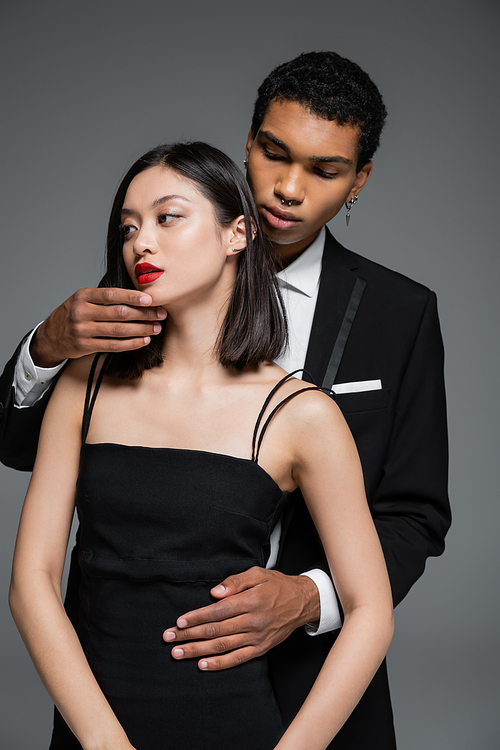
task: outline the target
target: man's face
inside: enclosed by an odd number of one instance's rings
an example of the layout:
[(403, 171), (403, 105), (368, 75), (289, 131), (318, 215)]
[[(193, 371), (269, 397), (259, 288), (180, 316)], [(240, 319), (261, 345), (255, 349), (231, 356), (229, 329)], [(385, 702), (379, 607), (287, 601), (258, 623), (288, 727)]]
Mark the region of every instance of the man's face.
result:
[(371, 161), (357, 174), (356, 167), (358, 155), (358, 130), (350, 125), (339, 126), (335, 121), (329, 121), (319, 117), (295, 102), (287, 101), (273, 101), (268, 108), (257, 135), (250, 131), (247, 143), (248, 177), (265, 230), (283, 258), (290, 262), (309, 246), (318, 234), (322, 226), (335, 216), (347, 200), (359, 193), (371, 173)]

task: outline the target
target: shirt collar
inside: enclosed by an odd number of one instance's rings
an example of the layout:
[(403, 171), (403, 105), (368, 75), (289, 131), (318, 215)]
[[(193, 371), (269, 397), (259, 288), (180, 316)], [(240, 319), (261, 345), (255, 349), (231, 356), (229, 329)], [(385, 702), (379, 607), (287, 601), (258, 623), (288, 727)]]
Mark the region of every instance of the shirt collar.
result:
[(288, 266), (277, 274), (280, 286), (282, 288), (288, 287), (300, 292), (309, 297), (312, 297), (318, 284), (321, 272), (321, 265), (326, 233), (325, 227), (322, 227), (317, 237), (305, 251), (295, 260)]

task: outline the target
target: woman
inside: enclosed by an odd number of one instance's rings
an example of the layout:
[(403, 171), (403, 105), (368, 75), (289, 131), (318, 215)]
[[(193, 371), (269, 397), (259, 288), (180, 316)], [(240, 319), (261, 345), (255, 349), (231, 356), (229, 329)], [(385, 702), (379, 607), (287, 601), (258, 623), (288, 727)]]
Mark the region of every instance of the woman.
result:
[[(161, 748), (324, 749), (349, 715), (385, 654), (392, 636), (392, 603), (384, 561), (367, 506), (356, 448), (339, 410), (328, 396), (287, 375), (272, 362), (285, 342), (285, 330), (269, 246), (258, 228), (258, 216), (248, 187), (235, 165), (217, 149), (199, 143), (159, 147), (138, 159), (120, 184), (109, 221), (107, 284), (144, 289), (169, 312), (162, 335), (137, 352), (71, 362), (59, 382), (44, 419), (36, 464), (23, 509), (14, 560), (10, 599), (13, 615), (40, 675), (66, 723), (56, 720), (51, 748), (154, 750)], [(221, 672), (203, 672), (203, 662), (175, 661), (162, 637), (163, 627), (184, 612), (210, 603), (210, 588), (228, 575), (267, 562), (270, 534), (292, 491), (300, 486), (322, 539), (345, 615), (345, 625), (302, 709), (285, 734), (267, 675), (265, 656)], [(70, 623), (61, 601), (60, 582), (75, 499), (80, 521), (78, 553), (82, 574), (78, 615)]]

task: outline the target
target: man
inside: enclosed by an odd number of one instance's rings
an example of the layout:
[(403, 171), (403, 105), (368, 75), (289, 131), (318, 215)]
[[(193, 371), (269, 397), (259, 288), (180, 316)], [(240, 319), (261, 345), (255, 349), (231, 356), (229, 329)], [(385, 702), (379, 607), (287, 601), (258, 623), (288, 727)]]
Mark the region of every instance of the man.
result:
[[(386, 558), (396, 605), (423, 572), (427, 556), (441, 554), (450, 518), (446, 487), (447, 455), (442, 346), (434, 294), (422, 286), (344, 249), (324, 227), (345, 205), (348, 217), (372, 170), (371, 159), (377, 147), (386, 111), (376, 86), (358, 66), (332, 53), (309, 53), (275, 69), (260, 87), (247, 144), (247, 173), (264, 226), (286, 266), (279, 276), (290, 319), (291, 341), (281, 363), (288, 371), (304, 367), (313, 381), (333, 390), (353, 433), (363, 465), (367, 495)], [(276, 530), (271, 543), (270, 564), (277, 562), (277, 570), (254, 569), (228, 579), (211, 592), (219, 601), (207, 608), (183, 615), (175, 624), (166, 622), (165, 641), (172, 642), (174, 658), (197, 658), (207, 662), (208, 670), (231, 668), (274, 647), (270, 657), (273, 682), (285, 720), (289, 722), (304, 700), (340, 627), (342, 618), (324, 557), (302, 499), (297, 496), (294, 509)], [(139, 348), (157, 332), (166, 311), (149, 309), (149, 295), (126, 290), (82, 290), (60, 306), (17, 351), (0, 380), (2, 461), (17, 468), (31, 468), (39, 426), (47, 397), (38, 398), (55, 370), (63, 359), (93, 352)], [(368, 747), (390, 750), (395, 742), (385, 663), (331, 747), (355, 750)], [(68, 595), (75, 590), (70, 580)]]

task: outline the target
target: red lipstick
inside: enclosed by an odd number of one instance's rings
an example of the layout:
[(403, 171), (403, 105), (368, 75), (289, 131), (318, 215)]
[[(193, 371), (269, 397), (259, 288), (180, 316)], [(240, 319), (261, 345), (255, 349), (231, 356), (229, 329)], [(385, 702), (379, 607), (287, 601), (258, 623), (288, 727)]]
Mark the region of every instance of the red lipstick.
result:
[(301, 220), (297, 218), (294, 214), (277, 207), (268, 208), (264, 206), (262, 208), (262, 216), (272, 228), (284, 229), (296, 226)]
[(158, 268), (152, 264), (145, 262), (147, 263), (138, 263), (135, 267), (135, 273), (137, 277), (139, 284), (144, 285), (149, 284), (155, 281), (163, 274), (163, 270)]

